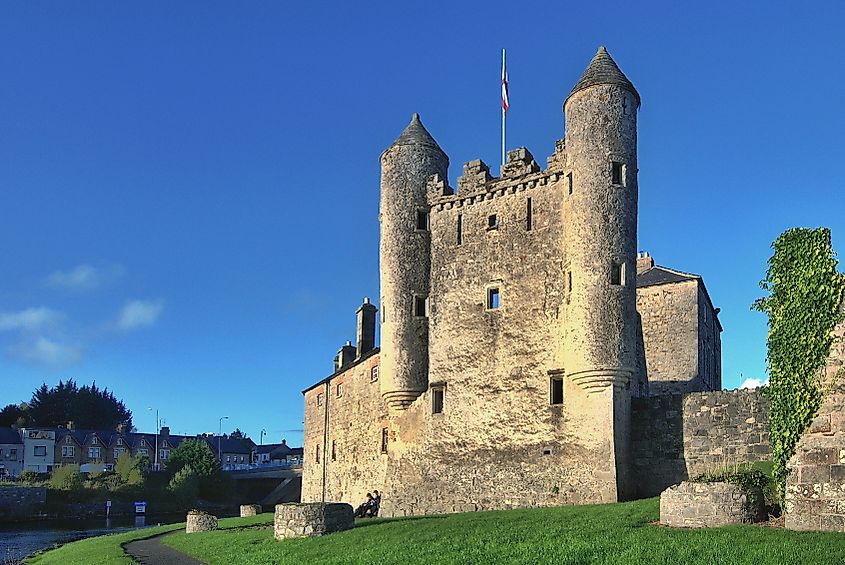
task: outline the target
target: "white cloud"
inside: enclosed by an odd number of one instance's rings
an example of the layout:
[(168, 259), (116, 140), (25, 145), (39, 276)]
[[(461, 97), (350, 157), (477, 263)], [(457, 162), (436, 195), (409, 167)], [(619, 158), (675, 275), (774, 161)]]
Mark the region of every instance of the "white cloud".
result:
[(741, 384), (739, 388), (742, 389), (753, 389), (758, 388), (762, 386), (768, 385), (768, 379), (762, 381), (756, 378), (746, 378)]
[(82, 350), (74, 346), (62, 344), (43, 337), (38, 337), (33, 339), (24, 341), (11, 348), (8, 352), (10, 357), (35, 364), (42, 365), (52, 368), (63, 368), (77, 363), (83, 358)]
[(127, 331), (151, 326), (155, 324), (163, 309), (165, 303), (161, 300), (134, 300), (125, 304), (118, 316), (117, 327), (122, 330)]
[(81, 264), (68, 271), (57, 271), (49, 275), (44, 281), (47, 286), (72, 290), (92, 290), (109, 283), (121, 277), (124, 273), (125, 269), (119, 265), (113, 265), (99, 268), (86, 264)]
[(57, 324), (64, 317), (61, 313), (45, 307), (39, 307), (35, 308), (28, 308), (21, 311), (0, 313), (0, 331), (20, 330), (29, 331), (34, 331)]

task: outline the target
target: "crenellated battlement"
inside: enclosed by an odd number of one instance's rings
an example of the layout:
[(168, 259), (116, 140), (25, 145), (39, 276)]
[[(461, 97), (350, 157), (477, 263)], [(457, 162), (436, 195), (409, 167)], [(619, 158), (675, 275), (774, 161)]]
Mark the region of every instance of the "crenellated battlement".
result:
[(436, 175), (428, 179), (428, 197), (433, 211), (437, 211), (457, 207), (467, 206), (484, 201), (553, 184), (562, 176), (565, 165), (565, 140), (556, 140), (554, 153), (548, 157), (546, 170), (542, 170), (529, 150), (523, 146), (507, 153), (507, 162), (500, 177), (495, 177), (490, 174), (490, 167), (483, 160), (477, 159), (464, 163), (463, 172), (457, 182), (457, 191), (448, 185), (447, 181)]

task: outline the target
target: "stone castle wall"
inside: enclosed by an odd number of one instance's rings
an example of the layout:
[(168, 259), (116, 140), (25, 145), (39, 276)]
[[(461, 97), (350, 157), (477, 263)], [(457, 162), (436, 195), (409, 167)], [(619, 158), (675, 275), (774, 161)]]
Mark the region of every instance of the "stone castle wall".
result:
[(634, 399), (632, 415), (632, 458), (638, 497), (655, 496), (670, 486), (708, 471), (734, 464), (771, 460), (768, 421), (769, 402), (758, 389), (714, 392), (701, 392)]
[[(344, 501), (356, 505), (364, 500), (367, 492), (384, 487), (387, 456), (381, 453), (381, 429), (386, 426), (387, 408), (382, 399), (378, 380), (372, 382), (372, 370), (379, 367), (379, 355), (376, 349), (374, 353), (332, 378), (328, 388), (323, 383), (305, 392), (304, 458), (301, 501), (306, 502), (321, 501), (324, 457), (328, 475), (326, 501)], [(327, 405), (329, 413), (329, 433), (325, 451), (323, 445), (325, 409)], [(342, 396), (338, 399), (336, 387), (342, 385)], [(323, 394), (322, 406), (317, 406), (317, 396)], [(317, 461), (318, 447), (321, 460)], [(334, 459), (331, 453), (334, 442)]]

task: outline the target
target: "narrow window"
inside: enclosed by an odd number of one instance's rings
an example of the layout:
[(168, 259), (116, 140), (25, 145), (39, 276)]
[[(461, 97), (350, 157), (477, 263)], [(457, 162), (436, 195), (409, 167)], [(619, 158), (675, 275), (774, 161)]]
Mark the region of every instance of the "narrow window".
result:
[(458, 214), (457, 219), (457, 235), (456, 239), (457, 245), (461, 245), (462, 243), (462, 214)]
[(416, 229), (420, 231), (428, 231), (429, 227), (429, 213), (424, 210), (417, 210), (416, 225)]
[(315, 460), (318, 464), (320, 461), (320, 448), (321, 447), (317, 446), (315, 452)]
[(323, 393), (318, 393), (317, 398), (317, 406), (322, 406), (323, 404)]
[(563, 404), (563, 393), (564, 389), (563, 384), (563, 377), (550, 377), (550, 404), (555, 405), (559, 405)]
[(427, 302), (427, 297), (423, 296), (415, 295), (414, 298), (414, 316), (419, 317), (427, 317), (428, 313)]
[(386, 319), (386, 307), (385, 302), (383, 296), (380, 301), (381, 311), (381, 323), (385, 323)]
[(487, 309), (498, 309), (500, 305), (500, 292), (498, 288), (487, 288)]
[(612, 184), (619, 185), (623, 184), (623, 165), (621, 162), (613, 161), (611, 163), (611, 170)]
[(440, 387), (432, 389), (432, 414), (439, 414), (443, 412), (444, 402), (444, 398), (445, 388)]
[(532, 230), (533, 224), (532, 198), (527, 198), (526, 222), (526, 230), (528, 231)]
[(551, 449), (544, 449), (543, 451), (543, 455), (546, 456), (548, 456), (552, 454), (552, 453)]
[(342, 383), (338, 383), (336, 387), (336, 394), (337, 398), (341, 398), (343, 395), (343, 385)]
[(388, 444), (389, 432), (387, 427), (383, 427), (381, 435), (381, 453), (388, 453)]
[(332, 461), (336, 461), (336, 440), (332, 440), (331, 453), (331, 459)]
[(498, 221), (496, 213), (488, 216), (488, 230), (492, 229), (496, 229), (498, 226)]
[(568, 194), (572, 195), (573, 191), (573, 173), (571, 172), (567, 174), (567, 184)]
[(379, 378), (379, 366), (375, 366), (371, 368), (371, 372), (370, 379), (371, 377), (371, 382), (377, 382)]
[(567, 270), (566, 274), (566, 278), (567, 292), (571, 292), (572, 290), (572, 272)]
[(611, 284), (614, 285), (620, 286), (624, 284), (624, 264), (622, 263), (613, 262), (611, 266)]

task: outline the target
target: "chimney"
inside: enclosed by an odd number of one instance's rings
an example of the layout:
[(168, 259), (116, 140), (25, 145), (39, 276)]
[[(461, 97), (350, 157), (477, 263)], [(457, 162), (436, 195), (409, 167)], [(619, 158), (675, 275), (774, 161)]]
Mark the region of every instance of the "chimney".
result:
[(74, 428), (74, 422), (71, 420), (67, 422), (66, 425), (67, 430), (73, 430)]
[(370, 302), (369, 298), (365, 297), (363, 303), (357, 311), (357, 358), (361, 358), (375, 348), (376, 315), (377, 309)]
[(164, 426), (162, 427), (161, 427), (159, 435), (163, 437), (169, 437), (170, 430), (168, 426)]
[(350, 341), (347, 341), (345, 345), (341, 347), (336, 358), (335, 364), (336, 366), (336, 371), (345, 367), (352, 363), (355, 359), (356, 352), (356, 348), (352, 346)]
[(647, 251), (640, 251), (637, 256), (637, 275), (645, 271), (654, 267), (654, 260)]
[(281, 442), (281, 445), (286, 446), (286, 439), (283, 438)]

